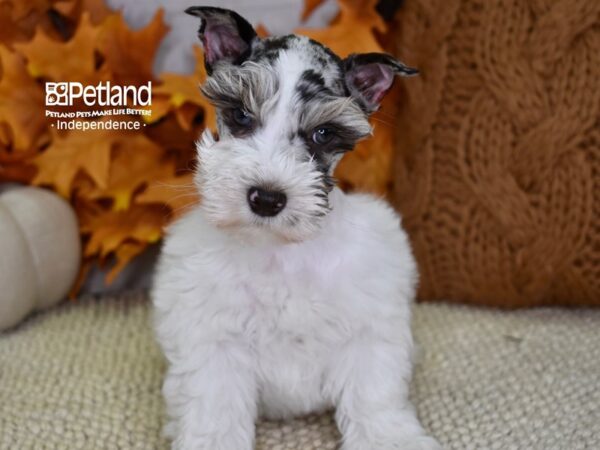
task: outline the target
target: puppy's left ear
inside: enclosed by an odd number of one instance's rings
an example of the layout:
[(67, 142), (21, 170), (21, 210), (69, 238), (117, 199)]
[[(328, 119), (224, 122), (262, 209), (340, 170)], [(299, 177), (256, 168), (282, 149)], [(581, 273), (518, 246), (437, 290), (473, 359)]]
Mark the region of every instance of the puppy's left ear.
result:
[(201, 18), (201, 22), (198, 32), (198, 36), (202, 42), (207, 73), (211, 75), (214, 64), (219, 61), (227, 61), (234, 64), (240, 64), (247, 58), (250, 53), (253, 40), (257, 38), (257, 34), (251, 24), (234, 11), (216, 7), (203, 7), (197, 6), (186, 8), (185, 13)]
[(377, 110), (383, 98), (392, 86), (396, 75), (403, 76), (413, 76), (418, 74), (418, 70), (409, 67), (387, 54), (379, 53), (366, 53), (362, 54), (352, 54), (343, 60), (344, 74), (344, 79), (351, 96), (355, 98), (367, 113), (371, 113)]

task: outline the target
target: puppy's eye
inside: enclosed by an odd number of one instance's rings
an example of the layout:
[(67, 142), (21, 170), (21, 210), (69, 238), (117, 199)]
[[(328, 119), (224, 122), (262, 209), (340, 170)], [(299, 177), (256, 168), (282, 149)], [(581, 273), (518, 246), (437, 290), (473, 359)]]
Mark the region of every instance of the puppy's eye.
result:
[(335, 134), (330, 128), (324, 127), (319, 127), (313, 130), (312, 139), (314, 143), (320, 145), (324, 145), (330, 142), (334, 138)]
[(245, 127), (250, 127), (253, 123), (253, 119), (251, 115), (241, 108), (236, 108), (232, 110), (232, 116), (234, 121), (239, 125)]

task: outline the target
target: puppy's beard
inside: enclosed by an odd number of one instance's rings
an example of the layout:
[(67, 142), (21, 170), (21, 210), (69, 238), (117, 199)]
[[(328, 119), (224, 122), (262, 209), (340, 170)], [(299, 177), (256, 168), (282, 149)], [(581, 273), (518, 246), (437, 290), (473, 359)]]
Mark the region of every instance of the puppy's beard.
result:
[(239, 218), (227, 218), (222, 216), (218, 218), (207, 214), (209, 220), (214, 226), (230, 236), (234, 239), (246, 245), (281, 245), (298, 243), (312, 239), (317, 236), (322, 228), (322, 225), (326, 217), (313, 220), (309, 223), (292, 225), (280, 224), (281, 220), (265, 219), (257, 217), (249, 221), (246, 221)]
[(258, 246), (283, 245), (291, 242), (279, 233), (266, 227), (254, 224), (250, 225), (244, 225), (233, 227), (225, 227), (223, 228), (232, 238), (245, 245)]

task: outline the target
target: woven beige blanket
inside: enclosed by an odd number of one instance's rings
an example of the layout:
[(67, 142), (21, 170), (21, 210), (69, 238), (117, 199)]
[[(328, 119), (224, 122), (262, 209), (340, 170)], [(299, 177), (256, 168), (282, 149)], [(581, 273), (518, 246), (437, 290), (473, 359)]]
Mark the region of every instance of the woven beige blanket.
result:
[[(413, 397), (424, 426), (449, 449), (501, 449), (554, 450), (600, 449), (600, 311), (550, 309), (509, 312), (423, 303), (415, 308), (414, 330), (421, 349), (413, 386)], [(160, 390), (164, 364), (149, 327), (149, 307), (143, 295), (130, 294), (117, 298), (90, 299), (67, 305), (33, 317), (17, 328), (0, 335), (0, 449), (165, 449), (169, 446), (160, 436), (163, 408)], [(335, 449), (339, 438), (330, 415), (309, 417), (288, 423), (259, 423), (257, 435), (257, 450)]]

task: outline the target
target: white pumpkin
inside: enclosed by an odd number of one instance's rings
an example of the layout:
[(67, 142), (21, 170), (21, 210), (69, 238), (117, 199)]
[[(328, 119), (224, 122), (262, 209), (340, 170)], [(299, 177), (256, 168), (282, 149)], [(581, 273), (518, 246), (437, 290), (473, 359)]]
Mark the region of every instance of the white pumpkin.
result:
[(61, 198), (52, 192), (38, 188), (16, 186), (0, 192), (0, 331), (15, 325), (31, 312), (49, 307), (65, 298), (77, 275), (81, 256), (80, 241), (76, 216), (71, 206)]

